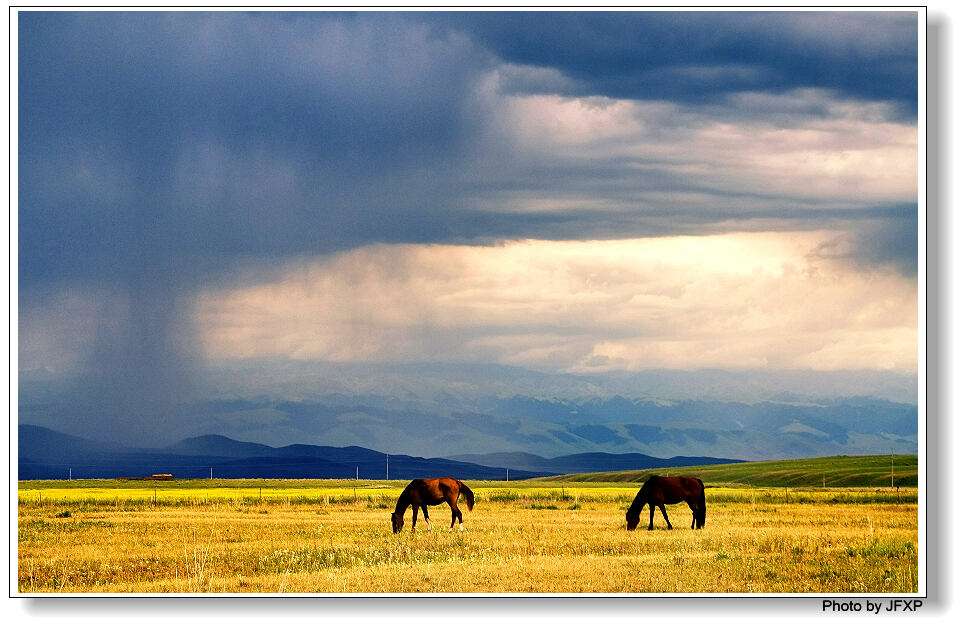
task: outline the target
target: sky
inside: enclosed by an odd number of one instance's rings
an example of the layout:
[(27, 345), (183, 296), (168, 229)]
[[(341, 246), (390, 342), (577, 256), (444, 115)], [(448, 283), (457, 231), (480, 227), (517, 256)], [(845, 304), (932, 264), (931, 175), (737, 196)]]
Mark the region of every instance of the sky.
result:
[(219, 360), (488, 363), (575, 374), (672, 369), (878, 371), (918, 373), (918, 18), (913, 11), (651, 12), (17, 12), (17, 200), (18, 370), (79, 377), (78, 399), (105, 405), (106, 417), (157, 416)]

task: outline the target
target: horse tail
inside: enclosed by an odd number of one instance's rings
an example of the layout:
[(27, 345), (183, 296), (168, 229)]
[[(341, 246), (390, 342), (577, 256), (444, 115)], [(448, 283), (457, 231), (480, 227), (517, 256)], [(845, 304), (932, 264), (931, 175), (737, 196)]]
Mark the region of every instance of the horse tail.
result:
[(460, 480), (456, 480), (459, 486), (459, 492), (465, 496), (467, 507), (470, 512), (473, 508), (474, 502), (474, 495), (471, 489), (462, 482)]
[(696, 479), (699, 483), (700, 487), (699, 508), (699, 512), (697, 518), (697, 526), (702, 528), (705, 524), (706, 516), (706, 508), (705, 485), (701, 479)]

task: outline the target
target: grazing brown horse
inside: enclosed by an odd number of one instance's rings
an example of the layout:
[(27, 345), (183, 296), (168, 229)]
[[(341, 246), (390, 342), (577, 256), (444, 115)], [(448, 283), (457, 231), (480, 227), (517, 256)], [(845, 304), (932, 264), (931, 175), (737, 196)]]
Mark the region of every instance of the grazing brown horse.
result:
[(427, 505), (437, 505), (447, 502), (451, 509), (452, 517), (450, 528), (452, 529), (457, 518), (460, 530), (464, 530), (462, 523), (462, 513), (457, 506), (458, 494), (464, 494), (469, 511), (473, 509), (474, 501), (473, 492), (459, 480), (447, 477), (429, 479), (416, 479), (410, 482), (399, 497), (395, 510), (391, 515), (392, 528), (394, 533), (400, 532), (404, 524), (404, 513), (409, 505), (413, 507), (412, 531), (415, 530), (419, 506), (431, 531), (431, 525), (428, 514)]
[(694, 514), (691, 528), (701, 528), (705, 525), (706, 507), (704, 484), (700, 479), (684, 476), (667, 477), (659, 476), (652, 476), (643, 485), (626, 513), (627, 529), (631, 531), (637, 527), (640, 521), (640, 514), (646, 504), (650, 504), (650, 521), (648, 529), (653, 530), (654, 507), (659, 507), (669, 529), (673, 529), (665, 509), (665, 504), (673, 504), (685, 501)]

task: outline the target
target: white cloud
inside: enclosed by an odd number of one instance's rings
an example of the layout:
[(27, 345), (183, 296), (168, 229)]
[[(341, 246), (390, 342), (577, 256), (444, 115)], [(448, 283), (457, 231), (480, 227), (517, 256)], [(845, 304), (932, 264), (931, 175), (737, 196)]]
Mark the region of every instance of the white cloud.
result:
[[(881, 103), (836, 100), (826, 92), (808, 89), (782, 94), (741, 93), (713, 107), (699, 108), (672, 103), (623, 100), (600, 97), (575, 98), (552, 95), (517, 95), (498, 92), (496, 79), (479, 88), (494, 120), (492, 131), (503, 138), (485, 146), (504, 153), (487, 155), (496, 171), (500, 160), (503, 167), (551, 164), (589, 183), (600, 172), (613, 181), (608, 188), (594, 184), (584, 197), (554, 193), (562, 200), (584, 199), (589, 206), (598, 202), (599, 192), (611, 201), (628, 192), (654, 199), (678, 193), (706, 191), (710, 194), (768, 195), (797, 200), (873, 205), (883, 202), (913, 202), (917, 200), (917, 124), (892, 121), (891, 111)], [(702, 203), (702, 209), (711, 214), (712, 205)]]
[(277, 281), (202, 293), (197, 300), (196, 319), (208, 358), (272, 357), (345, 361), (420, 360), (488, 361), (570, 371), (659, 368), (888, 369), (913, 372), (917, 364), (917, 281), (889, 270), (861, 271), (814, 251), (840, 235), (835, 232), (797, 232), (581, 242), (525, 241), (490, 247), (394, 245), (364, 247), (326, 259), (291, 265)]

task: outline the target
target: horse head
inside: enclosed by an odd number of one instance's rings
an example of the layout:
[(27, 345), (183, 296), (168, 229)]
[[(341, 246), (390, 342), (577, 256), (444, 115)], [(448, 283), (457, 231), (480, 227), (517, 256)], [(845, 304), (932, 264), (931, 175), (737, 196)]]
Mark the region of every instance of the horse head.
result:
[(630, 511), (626, 513), (627, 530), (630, 531), (634, 530), (638, 525), (640, 521), (640, 514), (634, 514)]
[(403, 514), (393, 513), (391, 515), (391, 520), (393, 533), (399, 533), (402, 529), (404, 525), (404, 519)]

